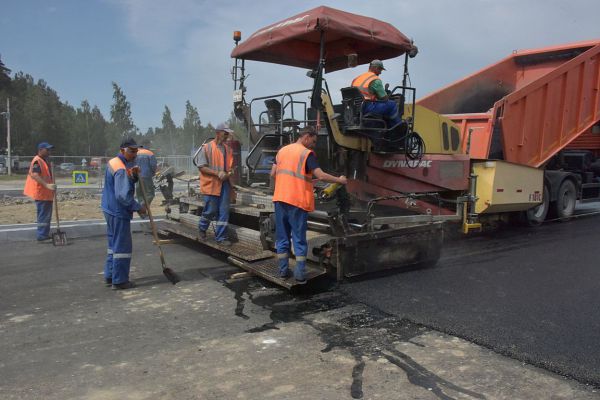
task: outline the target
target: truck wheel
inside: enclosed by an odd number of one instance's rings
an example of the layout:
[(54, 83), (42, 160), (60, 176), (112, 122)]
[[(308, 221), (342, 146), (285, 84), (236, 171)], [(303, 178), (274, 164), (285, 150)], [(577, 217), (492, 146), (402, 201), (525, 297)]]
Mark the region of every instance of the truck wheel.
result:
[(573, 215), (576, 203), (577, 194), (575, 185), (572, 181), (567, 179), (561, 183), (557, 195), (557, 199), (555, 203), (555, 209), (556, 215), (559, 220), (567, 220)]
[(527, 225), (532, 227), (541, 225), (544, 221), (548, 213), (550, 202), (549, 190), (546, 185), (544, 185), (543, 192), (543, 196), (542, 203), (537, 206), (526, 211), (526, 217)]

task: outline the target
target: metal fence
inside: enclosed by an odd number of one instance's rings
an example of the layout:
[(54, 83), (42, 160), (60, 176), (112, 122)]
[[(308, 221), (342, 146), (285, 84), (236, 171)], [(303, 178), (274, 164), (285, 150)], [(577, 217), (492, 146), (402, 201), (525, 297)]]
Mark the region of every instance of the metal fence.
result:
[[(54, 166), (54, 170), (57, 175), (70, 175), (73, 170), (81, 170), (88, 171), (90, 175), (96, 175), (104, 170), (108, 161), (113, 157), (93, 156), (65, 156), (51, 155), (50, 160)], [(193, 164), (191, 156), (175, 155), (174, 156), (156, 157), (159, 169), (162, 169), (171, 166), (177, 171), (185, 171), (186, 174), (194, 175), (198, 175), (198, 170)], [(11, 156), (12, 175), (27, 174), (33, 156), (26, 157), (20, 156)], [(7, 174), (7, 160), (5, 156), (0, 156), (0, 174)]]

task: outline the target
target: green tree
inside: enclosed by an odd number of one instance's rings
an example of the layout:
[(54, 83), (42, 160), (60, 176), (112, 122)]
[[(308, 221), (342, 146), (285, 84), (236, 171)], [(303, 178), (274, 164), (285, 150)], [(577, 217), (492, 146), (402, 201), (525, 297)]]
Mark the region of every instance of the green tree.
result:
[(91, 110), (91, 106), (87, 100), (83, 100), (81, 103), (81, 108), (77, 110), (78, 119), (79, 125), (81, 125), (85, 134), (82, 135), (82, 139), (85, 140), (84, 152), (80, 154), (86, 154), (91, 157), (91, 133), (90, 128)]
[(113, 92), (113, 98), (114, 102), (111, 106), (111, 119), (109, 128), (107, 131), (106, 141), (111, 149), (117, 150), (122, 137), (136, 135), (137, 129), (133, 122), (131, 115), (131, 106), (124, 93), (117, 83), (112, 82)]
[(186, 114), (183, 123), (183, 141), (189, 151), (190, 147), (193, 151), (201, 144), (203, 139), (201, 136), (203, 131), (198, 111), (196, 107), (192, 106), (192, 105), (188, 99), (185, 104), (186, 110)]
[(175, 149), (174, 140), (175, 140), (174, 136), (176, 133), (176, 126), (172, 119), (171, 112), (169, 108), (165, 104), (165, 108), (162, 117), (162, 132), (168, 139), (170, 147), (171, 153), (172, 155), (176, 154)]
[(94, 155), (102, 155), (100, 154), (108, 155), (107, 152), (108, 148), (106, 140), (106, 132), (108, 124), (100, 110), (97, 106), (94, 106), (92, 110), (91, 109), (90, 120), (86, 121), (89, 125), (89, 129), (91, 141), (91, 154)]
[[(41, 141), (47, 141), (55, 145), (55, 155), (70, 155), (101, 154), (106, 153), (107, 124), (101, 112), (96, 106), (92, 109), (88, 101), (83, 101), (80, 108), (75, 108), (66, 102), (62, 102), (58, 94), (42, 79), (36, 82), (32, 76), (19, 71), (11, 81), (8, 89), (4, 87), (0, 92), (0, 102), (4, 102), (8, 95), (11, 100), (11, 128), (12, 150), (15, 155), (30, 155), (35, 152), (35, 145)], [(6, 132), (0, 123), (0, 135), (5, 138)]]
[(10, 74), (11, 70), (6, 67), (2, 61), (1, 56), (0, 57), (0, 92), (9, 88), (11, 81)]
[(246, 147), (249, 142), (248, 138), (248, 134), (244, 124), (238, 120), (233, 111), (232, 111), (229, 118), (227, 122), (232, 130), (234, 130), (235, 139), (239, 140), (242, 145), (242, 148), (246, 148)]

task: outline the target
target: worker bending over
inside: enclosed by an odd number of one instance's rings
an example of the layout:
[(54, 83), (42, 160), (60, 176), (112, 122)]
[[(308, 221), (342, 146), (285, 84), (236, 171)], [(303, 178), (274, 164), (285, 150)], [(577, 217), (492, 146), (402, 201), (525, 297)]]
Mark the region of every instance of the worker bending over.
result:
[(290, 237), (293, 243), (296, 265), (294, 272), (294, 278), (298, 284), (306, 284), (306, 273), (305, 268), (307, 252), (307, 242), (306, 237), (308, 213), (314, 210), (313, 178), (332, 183), (347, 184), (346, 176), (336, 177), (326, 173), (319, 167), (317, 159), (313, 151), (317, 141), (317, 134), (311, 126), (301, 130), (297, 141), (280, 149), (271, 170), (271, 175), (275, 180), (275, 189), (273, 198), (276, 222), (276, 249), (279, 267), (279, 276), (284, 279), (290, 276), (289, 267)]
[(146, 206), (139, 204), (134, 198), (135, 183), (140, 169), (134, 164), (138, 150), (138, 144), (132, 138), (124, 138), (120, 146), (120, 153), (109, 161), (106, 169), (105, 180), (101, 203), (107, 225), (108, 248), (104, 272), (105, 282), (116, 290), (129, 289), (135, 287), (134, 282), (130, 281), (129, 275), (132, 252), (132, 242), (130, 224), (134, 210), (142, 216), (146, 216)]

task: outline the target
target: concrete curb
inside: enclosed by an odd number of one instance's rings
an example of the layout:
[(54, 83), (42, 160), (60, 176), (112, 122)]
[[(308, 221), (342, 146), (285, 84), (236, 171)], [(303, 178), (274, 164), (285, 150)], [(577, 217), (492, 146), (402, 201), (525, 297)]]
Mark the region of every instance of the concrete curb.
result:
[[(61, 231), (65, 232), (68, 239), (101, 236), (106, 234), (106, 221), (99, 219), (94, 220), (68, 221), (61, 223)], [(0, 242), (36, 241), (36, 224), (12, 224), (10, 225), (0, 225)], [(131, 232), (137, 232), (150, 231), (149, 220), (135, 219), (131, 221)], [(53, 223), (51, 227), (51, 233), (56, 230), (56, 225)], [(156, 218), (155, 222), (163, 221), (163, 218)]]

